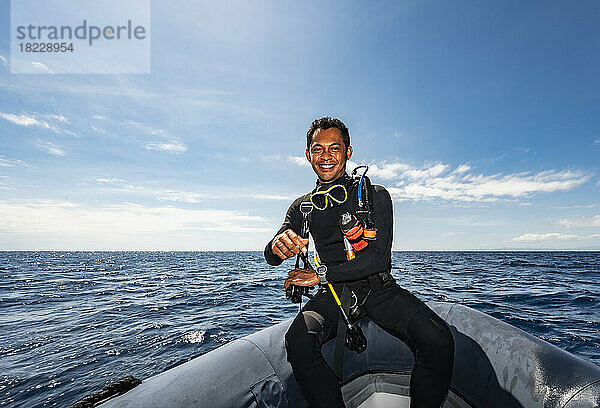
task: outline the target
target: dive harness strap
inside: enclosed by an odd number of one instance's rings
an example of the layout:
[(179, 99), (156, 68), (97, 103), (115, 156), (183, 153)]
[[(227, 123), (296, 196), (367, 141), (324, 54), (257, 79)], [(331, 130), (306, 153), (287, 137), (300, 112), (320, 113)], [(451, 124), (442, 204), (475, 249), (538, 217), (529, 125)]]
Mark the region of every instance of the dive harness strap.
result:
[[(347, 325), (340, 312), (340, 315), (338, 322), (335, 351), (334, 354), (334, 372), (340, 383), (343, 379), (343, 374), (344, 352), (346, 340), (347, 329)], [(350, 302), (351, 298), (351, 294), (346, 285), (342, 285), (342, 289), (340, 297), (341, 306), (342, 308)]]

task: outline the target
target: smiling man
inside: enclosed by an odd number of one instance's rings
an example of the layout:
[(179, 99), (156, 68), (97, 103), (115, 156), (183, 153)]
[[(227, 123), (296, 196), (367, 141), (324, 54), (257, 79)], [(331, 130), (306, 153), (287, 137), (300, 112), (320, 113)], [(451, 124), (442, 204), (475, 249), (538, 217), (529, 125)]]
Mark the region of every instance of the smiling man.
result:
[[(341, 372), (334, 373), (321, 355), (321, 346), (345, 328), (332, 294), (326, 289), (329, 282), (341, 296), (343, 308), (353, 321), (366, 315), (378, 325), (407, 344), (415, 355), (410, 387), (411, 407), (426, 408), (440, 407), (447, 393), (452, 373), (454, 343), (452, 335), (446, 323), (414, 295), (397, 285), (391, 274), (391, 253), (393, 229), (392, 201), (386, 189), (380, 186), (358, 183), (346, 173), (346, 163), (353, 153), (347, 127), (338, 119), (324, 117), (313, 121), (307, 133), (307, 148), (305, 154), (318, 178), (316, 187), (312, 192), (296, 199), (288, 209), (283, 225), (265, 249), (265, 257), (268, 263), (275, 266), (287, 259), (307, 250), (308, 236), (301, 236), (305, 217), (322, 265), (317, 268), (320, 285), (313, 298), (307, 302), (293, 322), (285, 336), (287, 357), (300, 388), (311, 408), (344, 407), (339, 380)], [(354, 221), (354, 229), (345, 230), (345, 223)], [(337, 337), (340, 344), (345, 338)], [(371, 204), (365, 208), (365, 200)]]

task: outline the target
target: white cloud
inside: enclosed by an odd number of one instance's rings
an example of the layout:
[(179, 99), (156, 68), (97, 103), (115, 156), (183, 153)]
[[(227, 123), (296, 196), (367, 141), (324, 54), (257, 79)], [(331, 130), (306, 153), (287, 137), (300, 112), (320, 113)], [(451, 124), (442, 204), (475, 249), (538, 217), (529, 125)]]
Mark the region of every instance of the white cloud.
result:
[(4, 56), (0, 55), (0, 61), (1, 61), (3, 66), (7, 66), (8, 65), (8, 61), (7, 60)]
[(52, 114), (48, 114), (43, 116), (47, 118), (47, 119), (56, 120), (65, 123), (70, 123), (69, 119), (63, 115)]
[(187, 151), (187, 147), (182, 143), (178, 141), (171, 141), (167, 142), (152, 142), (145, 145), (146, 150), (165, 151), (175, 153), (181, 153)]
[(133, 121), (124, 121), (120, 123), (127, 127), (132, 127), (138, 129), (155, 136), (168, 136), (168, 134), (165, 130), (153, 128), (149, 126), (143, 124), (139, 122)]
[(187, 151), (187, 147), (184, 143), (169, 135), (167, 131), (151, 127), (136, 121), (123, 121), (120, 125), (140, 130), (150, 135), (155, 136), (163, 137), (168, 140), (146, 142), (145, 147), (147, 150), (162, 151), (173, 153), (182, 153)]
[(513, 238), (512, 237), (512, 241), (522, 242), (543, 241), (558, 241), (573, 240), (579, 237), (575, 235), (564, 234), (560, 233), (553, 233), (537, 234), (529, 233), (531, 234), (526, 234)]
[(590, 204), (580, 205), (564, 206), (560, 206), (552, 207), (550, 208), (557, 209), (572, 209), (591, 208), (595, 208), (600, 206), (600, 203), (594, 203)]
[(484, 227), (488, 229), (498, 227), (504, 227), (510, 221), (504, 218), (494, 217), (493, 218), (474, 215), (460, 215), (462, 216), (438, 217), (431, 216), (423, 217), (403, 217), (403, 221), (421, 224), (432, 224), (437, 226), (444, 225), (448, 226), (469, 227), (481, 228)]
[[(382, 163), (369, 165), (368, 175), (374, 178), (380, 178), (386, 180), (391, 180), (398, 177), (402, 173), (411, 169), (411, 167), (406, 164), (402, 163), (390, 163), (384, 162)], [(353, 162), (349, 162), (349, 169), (356, 167)]]
[(440, 175), (450, 168), (448, 165), (438, 163), (430, 167), (422, 169), (409, 169), (404, 172), (404, 177), (407, 177), (411, 179), (418, 180), (429, 179), (434, 178)]
[(107, 120), (109, 119), (105, 116), (101, 115), (93, 115), (93, 118), (99, 120)]
[(590, 217), (582, 217), (571, 219), (562, 219), (555, 224), (569, 228), (574, 227), (600, 227), (600, 214)]
[[(27, 127), (34, 126), (50, 130), (58, 134), (65, 134), (77, 137), (80, 137), (76, 133), (66, 129), (61, 128), (53, 124), (52, 125), (45, 120), (39, 119), (34, 115), (29, 114), (18, 114), (4, 113), (0, 112), (0, 117), (14, 124)], [(70, 123), (68, 118), (63, 115), (50, 114), (42, 115), (47, 119), (67, 124)]]
[(309, 167), (311, 166), (305, 156), (288, 156), (288, 161), (296, 165), (303, 167)]
[(47, 122), (38, 120), (35, 116), (23, 114), (19, 115), (7, 113), (0, 113), (0, 117), (14, 124), (27, 127), (32, 126), (36, 126), (45, 128), (50, 129), (51, 127)]
[(198, 203), (207, 196), (201, 193), (174, 190), (172, 189), (150, 188), (145, 186), (128, 183), (123, 179), (111, 177), (97, 177), (96, 181), (113, 191), (129, 193), (141, 194), (146, 196), (150, 196), (160, 201), (191, 203)]
[(51, 74), (55, 73), (47, 67), (47, 66), (40, 62), (34, 62), (31, 62), (31, 64), (36, 70), (47, 73), (53, 73)]
[(91, 126), (92, 130), (93, 130), (98, 133), (103, 134), (107, 133), (106, 132), (106, 130), (102, 128), (92, 125)]
[(232, 189), (215, 194), (204, 191), (202, 193), (160, 188), (152, 188), (140, 185), (131, 184), (120, 178), (108, 177), (97, 177), (95, 180), (106, 188), (115, 191), (130, 193), (141, 194), (153, 197), (160, 201), (164, 201), (190, 203), (198, 203), (207, 199), (227, 199), (225, 200), (238, 199), (269, 200), (282, 201), (288, 201), (297, 198), (297, 195), (291, 194), (266, 194), (248, 193), (247, 191)]
[(446, 237), (451, 237), (457, 235), (453, 232), (445, 232), (447, 233), (442, 233), (441, 236)]
[(282, 156), (278, 154), (274, 154), (270, 155), (261, 155), (260, 158), (261, 160), (266, 162), (273, 161), (280, 161), (282, 160)]
[(593, 144), (600, 144), (600, 138), (599, 138), (595, 140), (594, 139)]
[(199, 193), (185, 192), (181, 191), (169, 190), (158, 190), (157, 193), (157, 199), (163, 201), (181, 202), (192, 203), (197, 203), (204, 199), (206, 195)]
[(108, 183), (112, 184), (116, 183), (120, 184), (126, 182), (122, 179), (116, 178), (109, 178), (100, 177), (96, 178), (96, 181), (100, 183)]
[(583, 235), (583, 236), (571, 234), (553, 233), (547, 233), (541, 234), (532, 233), (528, 234), (524, 234), (520, 236), (512, 238), (511, 241), (518, 242), (529, 242), (552, 241), (578, 241), (594, 239), (599, 238), (600, 234)]
[(80, 137), (79, 134), (76, 133), (66, 129), (61, 129), (60, 128), (59, 133), (68, 135), (76, 137)]
[(472, 173), (470, 165), (462, 164), (451, 172), (451, 166), (443, 163), (427, 164), (417, 167), (403, 163), (393, 162), (385, 162), (369, 166), (369, 173), (375, 181), (378, 178), (394, 182), (388, 189), (396, 200), (405, 201), (435, 200), (437, 199), (461, 202), (492, 202), (500, 200), (526, 198), (539, 193), (569, 190), (579, 186), (588, 181), (591, 176), (581, 171), (562, 170), (564, 171), (549, 170), (532, 174), (528, 172), (503, 175), (499, 174), (487, 175)]
[(140, 185), (136, 185), (128, 183), (124, 180), (117, 178), (110, 178), (100, 177), (95, 179), (97, 182), (108, 186), (104, 187), (113, 191), (128, 192), (133, 192), (156, 196), (160, 190), (153, 189), (145, 187)]
[(34, 142), (33, 141), (33, 145), (39, 149), (44, 151), (55, 156), (59, 156), (62, 157), (67, 156), (65, 152), (61, 147), (57, 146), (51, 142), (47, 141), (36, 140), (38, 141)]
[(134, 236), (160, 234), (178, 231), (201, 231), (250, 232), (267, 232), (272, 230), (272, 226), (268, 225), (265, 219), (259, 216), (253, 216), (244, 211), (209, 209), (183, 209), (169, 206), (163, 207), (147, 207), (131, 203), (92, 208), (65, 201), (39, 200), (18, 201), (0, 201), (0, 217), (4, 221), (0, 225), (0, 232), (24, 234), (58, 235), (64, 237), (78, 237), (83, 240), (108, 239), (123, 240)]
[[(420, 201), (443, 200), (467, 203), (480, 202), (492, 202), (503, 200), (527, 198), (535, 194), (570, 190), (583, 184), (589, 180), (592, 175), (576, 170), (548, 170), (532, 174), (528, 172), (508, 174), (507, 175), (497, 174), (490, 175), (474, 174), (471, 167), (467, 164), (462, 164), (452, 171), (450, 165), (443, 163), (427, 163), (419, 167), (405, 163), (384, 161), (379, 163), (369, 164), (368, 174), (375, 182), (379, 179), (388, 182), (388, 190), (396, 201)], [(310, 166), (304, 157), (295, 157), (289, 156), (289, 161), (297, 165)], [(346, 169), (350, 170), (358, 165), (352, 161), (348, 161)]]
[(456, 168), (455, 173), (460, 174), (462, 174), (470, 170), (472, 168), (467, 164), (462, 164)]
[(20, 160), (10, 159), (7, 158), (1, 155), (0, 156), (0, 167), (5, 167), (24, 166), (28, 166), (28, 164)]
[[(420, 201), (443, 200), (467, 203), (480, 202), (492, 202), (503, 200), (526, 198), (538, 193), (545, 193), (570, 190), (583, 184), (590, 179), (592, 175), (576, 170), (548, 170), (532, 174), (528, 172), (516, 173), (504, 175), (500, 174), (486, 175), (473, 173), (469, 164), (462, 164), (452, 171), (450, 165), (442, 163), (427, 163), (419, 167), (405, 163), (384, 161), (384, 162), (369, 164), (368, 174), (375, 182), (379, 179), (388, 182), (388, 190), (396, 201)], [(304, 157), (295, 157), (289, 156), (288, 160), (296, 165), (305, 166), (310, 165)], [(359, 164), (349, 160), (346, 168), (350, 171)]]
[[(438, 176), (451, 168), (449, 165), (441, 163), (427, 164), (420, 169), (405, 163), (393, 162), (385, 162), (369, 164), (368, 175), (372, 178), (377, 178), (385, 180), (390, 180), (402, 178), (416, 179), (425, 179)], [(462, 164), (454, 170), (454, 173), (461, 174), (472, 168), (467, 164)], [(347, 164), (347, 169), (350, 171), (359, 165), (351, 160)]]

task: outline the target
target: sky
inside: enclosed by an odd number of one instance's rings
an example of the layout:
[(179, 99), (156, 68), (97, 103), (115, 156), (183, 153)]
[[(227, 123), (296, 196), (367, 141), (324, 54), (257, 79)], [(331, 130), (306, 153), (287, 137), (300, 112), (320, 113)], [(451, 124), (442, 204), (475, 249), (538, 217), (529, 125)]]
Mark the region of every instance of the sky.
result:
[(371, 181), (386, 187), (394, 200), (394, 250), (600, 249), (600, 31), (600, 3), (596, 1), (558, 2), (403, 1), (374, 3), (349, 1), (213, 2), (151, 1), (151, 74), (10, 74), (10, 2), (3, 0), (0, 5), (0, 250), (259, 250), (274, 236), (292, 199), (312, 190), (316, 178), (304, 157), (306, 132), (313, 119), (323, 116), (339, 117), (348, 126), (354, 151), (351, 165), (368, 164)]

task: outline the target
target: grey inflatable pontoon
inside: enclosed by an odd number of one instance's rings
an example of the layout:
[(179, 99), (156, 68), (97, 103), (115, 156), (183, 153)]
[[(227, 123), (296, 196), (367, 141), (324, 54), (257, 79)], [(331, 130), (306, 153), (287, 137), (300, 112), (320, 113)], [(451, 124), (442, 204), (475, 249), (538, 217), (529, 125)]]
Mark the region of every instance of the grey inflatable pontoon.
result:
[[(447, 408), (577, 408), (598, 408), (600, 404), (600, 366), (576, 357), (565, 351), (483, 313), (458, 304), (431, 302), (427, 304), (450, 324), (455, 340), (455, 361), (451, 389), (444, 405)], [(276, 407), (297, 408), (308, 406), (298, 388), (286, 359), (284, 335), (292, 319), (230, 343), (179, 366), (145, 380), (137, 387), (100, 405), (104, 408), (132, 407), (272, 408)], [(412, 354), (406, 345), (382, 330), (369, 320), (359, 321), (368, 339), (367, 351), (359, 355), (346, 350), (344, 365), (344, 385), (342, 389), (347, 408), (410, 407), (409, 387), (410, 373), (413, 362)], [(323, 354), (331, 365), (335, 341), (324, 344)]]

